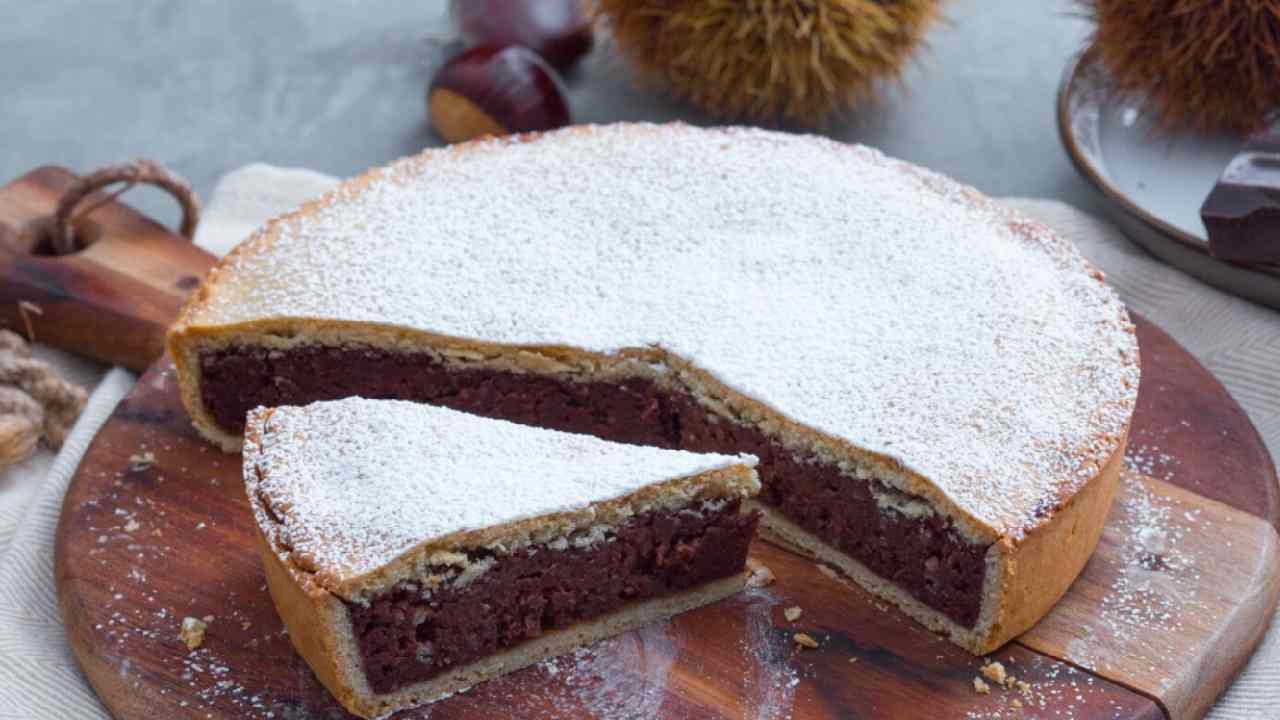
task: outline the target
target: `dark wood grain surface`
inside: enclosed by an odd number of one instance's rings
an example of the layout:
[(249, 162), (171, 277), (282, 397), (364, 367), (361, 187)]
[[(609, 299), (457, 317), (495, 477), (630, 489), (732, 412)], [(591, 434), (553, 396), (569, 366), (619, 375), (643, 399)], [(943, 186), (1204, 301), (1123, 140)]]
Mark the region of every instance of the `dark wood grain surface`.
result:
[(1163, 330), (1145, 318), (1134, 315), (1141, 352), (1142, 380), (1129, 440), (1130, 456), (1142, 461), (1142, 472), (1260, 517), (1280, 530), (1280, 497), (1275, 464), (1257, 432), (1243, 410), (1215, 377)]
[[(1145, 376), (1132, 441), (1131, 465), (1156, 479), (1127, 476), (1100, 550), (1068, 596), (1037, 629), (991, 656), (1029, 685), (977, 694), (972, 684), (983, 662), (930, 634), (820, 566), (761, 542), (752, 550), (779, 578), (774, 584), (520, 672), (407, 716), (442, 718), (541, 717), (814, 719), (860, 717), (1198, 717), (1242, 664), (1275, 604), (1275, 475), (1253, 429), (1219, 383), (1156, 327), (1140, 322)], [(179, 404), (171, 368), (161, 364), (146, 374), (96, 438), (67, 493), (58, 538), (55, 570), (68, 636), (88, 678), (113, 713), (121, 719), (345, 717), (292, 650), (263, 586), (240, 482), (240, 457), (219, 452), (197, 438)], [(204, 646), (190, 653), (177, 636), (185, 616), (211, 618)], [(796, 631), (818, 638), (819, 649), (799, 650), (791, 639)], [(1216, 680), (1188, 690), (1189, 677), (1211, 666)], [(1126, 634), (1168, 639), (1160, 643), (1120, 642)], [(795, 605), (804, 612), (794, 624), (783, 619), (782, 610)]]

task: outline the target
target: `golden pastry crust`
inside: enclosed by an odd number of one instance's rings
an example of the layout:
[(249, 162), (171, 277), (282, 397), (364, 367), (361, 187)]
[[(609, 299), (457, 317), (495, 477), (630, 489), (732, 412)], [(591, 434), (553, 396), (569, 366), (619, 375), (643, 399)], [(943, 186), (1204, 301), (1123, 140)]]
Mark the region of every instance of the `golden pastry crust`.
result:
[[(321, 405), (380, 415), (401, 411), (451, 425), (462, 416), (513, 438), (517, 435), (536, 436), (536, 445), (551, 457), (559, 441), (609, 445), (609, 452), (642, 457), (660, 473), (696, 460), (712, 469), (660, 482), (647, 482), (648, 474), (625, 485), (642, 485), (626, 495), (585, 503), (581, 507), (425, 537), (419, 543), (369, 571), (343, 575), (298, 549), (296, 539), (308, 529), (296, 521), (309, 516), (298, 505), (307, 501), (295, 495), (272, 496), (280, 487), (264, 482), (272, 472), (303, 471), (303, 489), (328, 495), (335, 489), (316, 477), (331, 476), (342, 482), (349, 479), (342, 470), (313, 455), (302, 423), (285, 430), (270, 422), (274, 414), (306, 415), (318, 406), (255, 410), (247, 427), (245, 462), (246, 489), (268, 587), (294, 646), (322, 682), (346, 709), (365, 717), (380, 716), (404, 707), (430, 702), (540, 660), (732, 594), (744, 586), (747, 570), (681, 592), (632, 603), (597, 618), (558, 629), (463, 666), (447, 668), (434, 678), (381, 694), (370, 687), (347, 603), (364, 604), (405, 582), (423, 589), (464, 582), (469, 573), (480, 574), (488, 570), (483, 561), (471, 562), (469, 551), (502, 549), (497, 556), (533, 545), (555, 547), (578, 532), (619, 526), (639, 514), (725, 508), (724, 502), (751, 498), (760, 487), (751, 465), (729, 457), (629, 446), (470, 416), (448, 409), (388, 401), (346, 400)], [(420, 497), (437, 503), (446, 528), (457, 524), (452, 511), (441, 498), (440, 485), (428, 479), (448, 470), (447, 460), (424, 457), (420, 478), (398, 461), (393, 466), (421, 490)], [(293, 446), (305, 460), (301, 468), (267, 462), (273, 441)], [(358, 533), (338, 539), (330, 532), (327, 539), (340, 545), (340, 556), (362, 556), (368, 551), (355, 537), (377, 542), (377, 538)], [(517, 501), (506, 494), (491, 501), (508, 504), (501, 514), (521, 515), (507, 506)], [(467, 483), (475, 478), (451, 476), (439, 478), (442, 483)], [(367, 475), (354, 494), (367, 494), (373, 485)], [(457, 442), (468, 447), (465, 458), (474, 458), (470, 436)], [(528, 477), (529, 484), (548, 494), (547, 484)], [(340, 501), (338, 506), (321, 503), (341, 514), (351, 503)], [(477, 489), (480, 496), (495, 493), (492, 485)], [(488, 452), (487, 436), (477, 446), (477, 452)], [(372, 503), (386, 507), (382, 497), (374, 492)], [(449, 567), (449, 575), (437, 574), (441, 565)], [(349, 458), (354, 451), (348, 447), (340, 454)], [(381, 535), (389, 523), (378, 524)]]
[[(600, 500), (583, 498), (568, 509), (540, 513), (510, 521), (456, 529), (430, 536), (413, 535), (415, 544), (392, 555), (368, 547), (387, 533), (337, 537), (333, 529), (305, 527), (309, 517), (300, 506), (308, 499), (280, 492), (280, 487), (267, 482), (273, 470), (265, 459), (272, 456), (272, 445), (282, 443), (295, 451), (299, 444), (326, 441), (299, 438), (295, 433), (279, 439), (271, 418), (282, 413), (304, 415), (318, 407), (261, 408), (252, 412), (246, 430), (244, 465), (246, 489), (257, 524), (275, 552), (288, 559), (294, 569), (308, 574), (307, 584), (350, 601), (358, 601), (410, 579), (420, 579), (422, 568), (441, 564), (464, 570), (471, 565), (465, 553), (478, 547), (508, 552), (603, 527), (615, 527), (645, 512), (678, 510), (707, 502), (751, 499), (761, 490), (752, 458), (689, 453), (609, 443), (592, 438), (475, 417), (443, 408), (388, 401), (347, 400), (319, 404), (331, 408), (343, 405), (369, 405), (371, 413), (385, 415), (401, 408), (446, 424), (451, 420), (470, 422), (478, 426), (504, 428), (509, 434), (539, 435), (543, 458), (529, 461), (536, 464), (554, 452), (552, 445), (560, 438), (618, 448), (610, 452), (644, 453), (653, 468), (665, 457), (676, 456), (671, 473), (695, 461), (711, 468), (643, 484), (621, 496)], [(300, 535), (315, 531), (327, 545), (340, 541), (343, 559), (372, 554), (379, 559), (353, 571), (351, 562), (317, 558), (318, 553), (297, 547)], [(555, 468), (530, 472), (526, 484), (545, 496)], [(399, 468), (412, 485), (419, 485), (423, 501), (442, 502), (441, 493), (420, 478)], [(319, 469), (315, 451), (302, 447), (306, 469), (323, 475), (333, 469)], [(349, 527), (352, 500), (334, 509)], [(500, 501), (505, 514), (521, 514), (509, 495)], [(439, 481), (455, 486), (475, 479), (448, 474)], [(368, 495), (370, 479), (363, 486), (350, 488), (356, 495)], [(379, 529), (385, 530), (389, 520), (379, 508)], [(389, 500), (374, 496), (374, 506), (384, 507)], [(509, 454), (515, 443), (498, 441)], [(338, 431), (350, 440), (352, 429)], [(350, 457), (349, 443), (341, 455)], [(477, 447), (476, 452), (489, 452), (489, 448)], [(433, 467), (426, 475), (441, 472)]]

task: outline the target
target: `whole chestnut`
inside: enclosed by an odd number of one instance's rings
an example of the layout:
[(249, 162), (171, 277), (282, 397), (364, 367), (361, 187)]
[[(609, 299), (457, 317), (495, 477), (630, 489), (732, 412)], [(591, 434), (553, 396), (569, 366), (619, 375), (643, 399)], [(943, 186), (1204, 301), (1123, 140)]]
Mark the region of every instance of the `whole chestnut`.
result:
[(517, 45), (487, 45), (468, 49), (448, 61), (435, 76), (428, 91), (428, 109), (432, 126), (448, 142), (459, 142), (486, 135), (503, 135), (511, 133), (549, 130), (567, 125), (571, 118), (560, 80), (553, 68), (531, 49)]
[(517, 44), (527, 47), (540, 55), (559, 70), (565, 71), (590, 50), (593, 44), (591, 21), (581, 0), (452, 0), (451, 13), (466, 41), (472, 44), (497, 45)]

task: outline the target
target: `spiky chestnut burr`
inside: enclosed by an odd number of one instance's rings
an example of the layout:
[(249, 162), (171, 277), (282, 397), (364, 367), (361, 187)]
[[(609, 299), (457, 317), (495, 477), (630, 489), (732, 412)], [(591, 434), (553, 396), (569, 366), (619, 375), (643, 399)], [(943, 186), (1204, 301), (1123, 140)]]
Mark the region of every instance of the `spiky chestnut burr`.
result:
[(1269, 115), (1280, 108), (1280, 0), (1078, 0), (1097, 25), (1090, 42), (1091, 51), (1106, 67), (1116, 91), (1141, 99), (1159, 130), (1227, 131), (1244, 134), (1262, 128)]
[(871, 99), (878, 84), (896, 77), (938, 13), (938, 0), (639, 0), (595, 0), (595, 12), (612, 34), (620, 50), (642, 74), (717, 118), (774, 122), (782, 119), (816, 126), (838, 111), (851, 110)]

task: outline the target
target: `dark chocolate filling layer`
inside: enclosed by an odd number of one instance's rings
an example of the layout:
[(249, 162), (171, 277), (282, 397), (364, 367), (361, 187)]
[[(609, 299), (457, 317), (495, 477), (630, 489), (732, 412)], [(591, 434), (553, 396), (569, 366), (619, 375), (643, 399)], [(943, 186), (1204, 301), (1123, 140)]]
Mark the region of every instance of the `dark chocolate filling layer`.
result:
[[(482, 551), (469, 554), (472, 562), (490, 557), (495, 564), (463, 587), (444, 586), (425, 596), (417, 587), (403, 586), (371, 599), (367, 605), (348, 604), (370, 685), (375, 692), (388, 692), (515, 646), (549, 631), (602, 616), (633, 602), (665, 596), (742, 572), (757, 520), (757, 513), (739, 514), (739, 501), (735, 500), (714, 511), (665, 511), (640, 514), (607, 534), (605, 539), (590, 545), (555, 550), (545, 546), (497, 556)], [(433, 568), (439, 574), (450, 568)]]
[(979, 616), (987, 546), (969, 543), (946, 518), (936, 513), (913, 517), (877, 506), (873, 491), (892, 495), (896, 491), (845, 475), (834, 466), (796, 455), (753, 427), (736, 424), (709, 412), (689, 396), (666, 389), (643, 377), (619, 382), (576, 382), (549, 376), (484, 369), (451, 369), (427, 354), (392, 353), (374, 348), (303, 348), (272, 352), (240, 346), (202, 355), (202, 400), (221, 426), (235, 433), (243, 428), (245, 412), (258, 405), (300, 404), (355, 395), (427, 402), (482, 415), (574, 432), (594, 434), (609, 440), (699, 451), (746, 452), (759, 457), (758, 471), (763, 487), (760, 499), (806, 530), (860, 561), (877, 575), (892, 580), (925, 605), (938, 610), (963, 627), (974, 627)]

